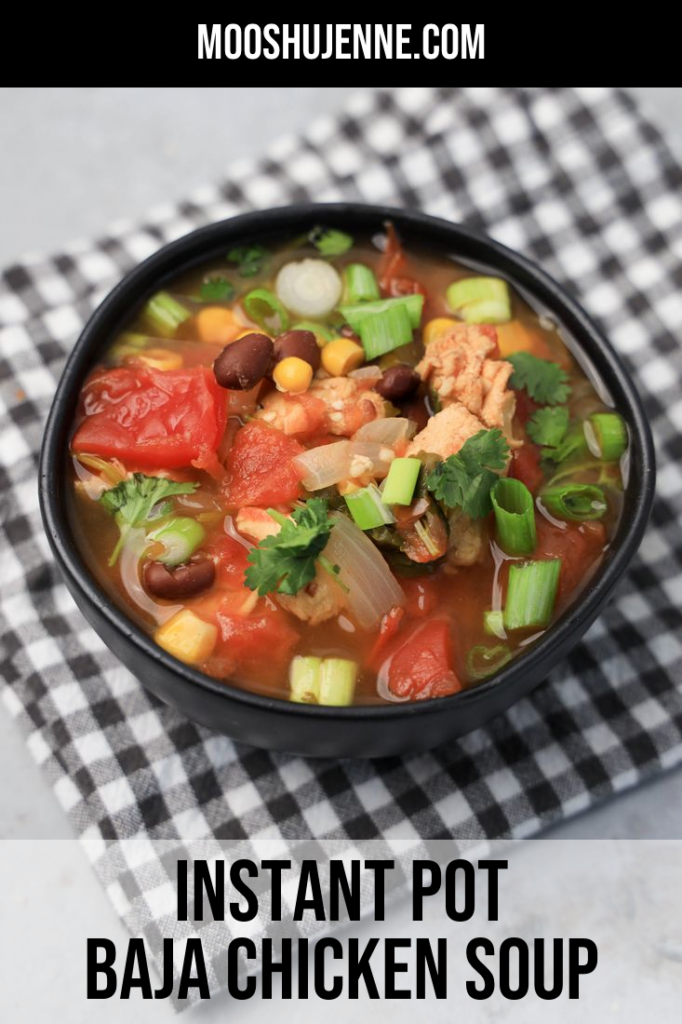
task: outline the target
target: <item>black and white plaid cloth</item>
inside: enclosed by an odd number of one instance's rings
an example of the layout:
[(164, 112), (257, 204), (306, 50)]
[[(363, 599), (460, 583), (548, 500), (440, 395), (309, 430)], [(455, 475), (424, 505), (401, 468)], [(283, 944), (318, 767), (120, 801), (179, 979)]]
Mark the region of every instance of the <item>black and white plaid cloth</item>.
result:
[[(682, 171), (657, 131), (621, 92), (599, 89), (400, 89), (356, 94), (338, 117), (318, 119), (302, 137), (281, 138), (261, 161), (233, 165), (225, 182), (198, 191), (182, 204), (155, 209), (144, 225), (119, 224), (104, 238), (72, 244), (56, 257), (32, 256), (6, 269), (0, 278), (0, 444), (2, 700), (19, 723), (78, 834), (87, 839), (214, 837), (223, 840), (279, 839), (283, 844), (315, 836), (345, 839), (524, 837), (682, 760), (682, 346)], [(659, 469), (658, 497), (640, 553), (612, 603), (581, 644), (541, 688), (484, 729), (425, 755), (372, 762), (311, 761), (244, 747), (187, 721), (152, 698), (104, 646), (78, 613), (52, 564), (38, 514), (36, 470), (43, 425), (64, 358), (87, 316), (123, 273), (163, 244), (195, 228), (249, 208), (346, 198), (413, 207), (474, 226), (538, 261), (573, 293), (601, 323), (639, 384), (655, 432)], [(125, 889), (139, 925), (161, 916), (150, 892), (148, 875), (129, 867)], [(123, 904), (117, 871), (100, 871), (118, 910)]]

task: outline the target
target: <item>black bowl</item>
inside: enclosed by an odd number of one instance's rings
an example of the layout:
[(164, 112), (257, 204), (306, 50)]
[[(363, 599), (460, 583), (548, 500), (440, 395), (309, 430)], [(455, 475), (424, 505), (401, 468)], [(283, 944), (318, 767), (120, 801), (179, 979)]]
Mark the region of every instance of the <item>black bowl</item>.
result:
[[(584, 311), (545, 273), (523, 257), (470, 229), (419, 213), (353, 203), (297, 206), (249, 213), (198, 230), (162, 248), (125, 277), (91, 317), (70, 356), (52, 406), (43, 441), (40, 470), (40, 502), (48, 538), (67, 585), (82, 613), (114, 653), (154, 694), (189, 717), (247, 744), (315, 756), (377, 757), (424, 750), (475, 729), (502, 712), (539, 684), (575, 645), (599, 613), (638, 548), (648, 517), (655, 487), (655, 464), (651, 434), (638, 394), (616, 353)], [(427, 246), (467, 262), (492, 269), (507, 278), (568, 332), (574, 354), (606, 390), (629, 426), (630, 438), (629, 471), (620, 526), (605, 559), (579, 599), (532, 648), (492, 679), (462, 693), (437, 700), (382, 706), (334, 708), (296, 704), (258, 695), (217, 681), (169, 656), (110, 601), (87, 570), (72, 534), (66, 512), (66, 461), (73, 414), (83, 379), (132, 312), (153, 292), (189, 268), (226, 252), (237, 243), (299, 236), (319, 223), (366, 235), (381, 230), (386, 220), (392, 220), (408, 245)]]

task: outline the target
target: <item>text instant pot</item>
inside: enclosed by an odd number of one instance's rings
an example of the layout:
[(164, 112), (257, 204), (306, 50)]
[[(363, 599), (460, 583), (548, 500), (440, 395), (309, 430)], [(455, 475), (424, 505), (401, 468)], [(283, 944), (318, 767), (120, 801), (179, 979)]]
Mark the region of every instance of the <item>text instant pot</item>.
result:
[[(396, 892), (395, 875), (408, 884), (411, 893), (413, 922), (444, 920), (459, 925), (477, 916), (488, 923), (503, 920), (502, 882), (509, 862), (497, 859), (473, 861), (458, 858), (443, 864), (433, 860), (415, 860), (409, 867), (392, 860), (300, 860), (254, 860), (243, 858), (232, 861), (195, 859), (177, 861), (175, 920), (168, 928), (176, 936), (156, 940), (157, 964), (161, 961), (161, 983), (154, 987), (144, 939), (131, 939), (125, 952), (118, 952), (113, 941), (103, 938), (87, 939), (87, 997), (93, 999), (128, 998), (136, 988), (144, 999), (209, 999), (217, 984), (237, 999), (307, 999), (313, 995), (325, 1000), (365, 998), (390, 1000), (457, 997), (485, 1000), (497, 993), (505, 999), (518, 1000), (533, 990), (542, 1000), (579, 999), (582, 979), (596, 970), (599, 951), (591, 938), (506, 937), (497, 944), (483, 934), (467, 940), (461, 964), (449, 939), (437, 935), (357, 938), (338, 938), (324, 933), (330, 924), (356, 922), (364, 918), (385, 922), (387, 897)], [(215, 929), (227, 929), (230, 938), (221, 957), (211, 957), (211, 932)], [(315, 942), (304, 936), (317, 928), (321, 935)]]
[(418, 27), (411, 24), (292, 24), (198, 24), (198, 59), (258, 60), (262, 58), (270, 60), (380, 60), (387, 59), (410, 60), (424, 58), (428, 60), (483, 59), (485, 55), (485, 25), (427, 24)]

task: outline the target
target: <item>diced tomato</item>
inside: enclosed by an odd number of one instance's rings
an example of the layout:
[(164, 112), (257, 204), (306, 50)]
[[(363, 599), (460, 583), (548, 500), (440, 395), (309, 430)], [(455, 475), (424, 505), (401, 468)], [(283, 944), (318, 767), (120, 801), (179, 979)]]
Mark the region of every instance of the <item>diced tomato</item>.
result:
[(213, 557), (216, 568), (216, 581), (231, 589), (237, 589), (244, 586), (244, 574), (248, 564), (248, 549), (226, 533), (213, 538), (206, 546), (206, 551)]
[(463, 687), (452, 669), (453, 659), (452, 643), (449, 624), (443, 620), (430, 620), (419, 626), (397, 649), (389, 659), (387, 675), (388, 690), (396, 697), (417, 700), (448, 695), (459, 691)]
[(540, 465), (540, 451), (537, 445), (527, 440), (523, 446), (514, 450), (509, 469), (509, 476), (522, 482), (535, 495), (543, 482), (544, 477)]
[(423, 285), (417, 281), (409, 277), (400, 276), (402, 277), (393, 277), (389, 279), (387, 286), (385, 290), (388, 296), (393, 297), (397, 297), (415, 294), (426, 295), (426, 291)]
[(379, 635), (373, 646), (367, 659), (367, 663), (369, 667), (376, 670), (381, 664), (384, 658), (387, 647), (399, 629), (404, 618), (405, 613), (403, 608), (396, 606), (383, 616), (380, 627)]
[(256, 672), (261, 676), (265, 675), (280, 676), (282, 664), (288, 664), (292, 651), (299, 639), (299, 634), (289, 623), (284, 611), (274, 610), (248, 616), (235, 615), (224, 609), (219, 609), (216, 616), (220, 634), (219, 653), (233, 660), (237, 671)]
[(525, 390), (515, 391), (516, 400), (515, 417), (524, 428), (529, 419), (539, 407), (537, 403), (529, 396)]
[(588, 571), (601, 556), (606, 540), (606, 532), (603, 524), (597, 520), (583, 523), (567, 522), (561, 526), (555, 526), (542, 516), (537, 516), (537, 544), (533, 558), (538, 559), (560, 558), (562, 564), (560, 576), (558, 594), (559, 598), (568, 597), (585, 577)]
[(225, 398), (211, 371), (203, 367), (170, 371), (161, 371), (137, 365), (95, 371), (84, 385), (82, 403), (83, 419), (72, 440), (72, 450), (108, 457), (116, 457), (139, 466), (168, 469), (194, 465), (200, 468), (212, 468), (226, 422)]
[(293, 438), (259, 421), (252, 421), (239, 430), (226, 461), (227, 478), (225, 484), (225, 497), (228, 505), (234, 507), (253, 505), (261, 507), (290, 503), (298, 498), (301, 492), (301, 475), (292, 464), (292, 459), (304, 451), (302, 445)]
[(399, 581), (407, 599), (406, 610), (408, 615), (415, 617), (423, 617), (429, 615), (436, 607), (438, 602), (437, 583), (435, 579), (424, 576), (417, 578), (404, 578)]
[(390, 222), (387, 226), (387, 245), (378, 268), (378, 278), (381, 294), (385, 297), (396, 297), (415, 294), (426, 295), (426, 290), (422, 284), (407, 274), (408, 261), (394, 227)]

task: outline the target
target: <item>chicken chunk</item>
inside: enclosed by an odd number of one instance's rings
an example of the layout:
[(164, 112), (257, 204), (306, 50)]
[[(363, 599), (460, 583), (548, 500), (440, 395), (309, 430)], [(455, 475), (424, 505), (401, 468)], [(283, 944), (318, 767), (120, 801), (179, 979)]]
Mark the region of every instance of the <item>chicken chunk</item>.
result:
[(406, 452), (406, 456), (414, 456), (421, 452), (436, 454), (443, 460), (458, 452), (467, 440), (483, 429), (482, 422), (462, 404), (455, 402), (430, 418), (425, 428), (414, 436)]
[(441, 338), (429, 345), (416, 370), (424, 381), (428, 383), (440, 402), (442, 408), (446, 408), (454, 402), (458, 402), (481, 421), (482, 427), (502, 429), (510, 443), (515, 446), (511, 433), (511, 422), (515, 407), (515, 395), (506, 387), (513, 368), (509, 362), (495, 358), (498, 350), (494, 327), (457, 324)]
[(284, 609), (313, 626), (339, 615), (344, 606), (344, 595), (341, 589), (328, 573), (318, 567), (315, 579), (297, 594), (292, 596), (280, 594), (276, 595), (277, 599)]
[(325, 431), (335, 435), (349, 437), (362, 426), (386, 415), (384, 399), (360, 380), (344, 377), (321, 377), (314, 380), (306, 393), (299, 396), (286, 395), (279, 392), (272, 392), (264, 399), (262, 409), (256, 413), (256, 418), (261, 419), (290, 435), (315, 433)]
[(449, 516), (448, 564), (455, 566), (470, 566), (480, 561), (484, 552), (485, 527), (482, 520), (473, 520), (461, 510), (454, 510)]

